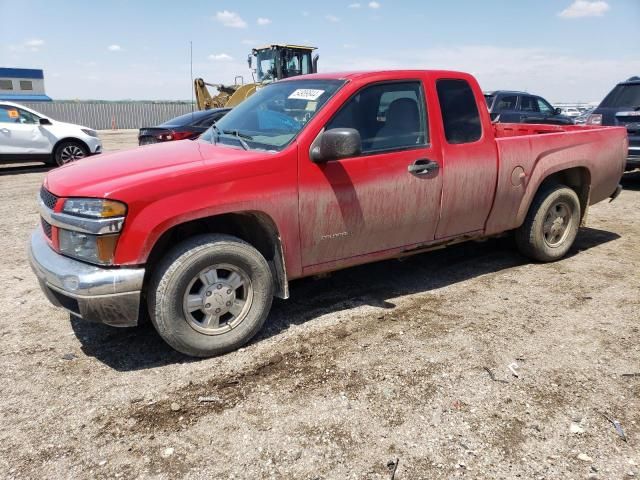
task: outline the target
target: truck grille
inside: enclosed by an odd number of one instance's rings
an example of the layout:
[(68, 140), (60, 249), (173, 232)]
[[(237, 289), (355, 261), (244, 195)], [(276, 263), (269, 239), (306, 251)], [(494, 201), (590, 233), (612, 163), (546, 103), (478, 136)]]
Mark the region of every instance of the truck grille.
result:
[(41, 219), (41, 224), (44, 232), (48, 239), (51, 240), (52, 238), (52, 226), (47, 221), (42, 218)]
[(43, 202), (47, 208), (53, 210), (58, 200), (58, 198), (43, 187), (41, 187), (40, 193), (40, 197)]

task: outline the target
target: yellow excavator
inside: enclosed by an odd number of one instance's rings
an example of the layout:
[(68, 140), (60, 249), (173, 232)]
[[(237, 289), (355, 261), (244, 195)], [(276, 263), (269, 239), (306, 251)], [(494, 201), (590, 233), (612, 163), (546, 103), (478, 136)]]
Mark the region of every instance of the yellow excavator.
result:
[[(295, 76), (316, 73), (319, 56), (311, 54), (317, 47), (297, 45), (274, 44), (266, 46), (254, 48), (248, 56), (248, 65), (252, 71), (253, 83), (244, 84), (243, 76), (235, 76), (234, 85), (213, 84), (205, 82), (202, 78), (195, 78), (194, 86), (197, 108), (203, 110), (214, 108), (233, 107), (237, 105), (253, 94), (258, 89), (271, 82)], [(208, 86), (216, 89), (218, 93), (214, 97), (209, 93)], [(255, 57), (255, 68), (253, 63)]]

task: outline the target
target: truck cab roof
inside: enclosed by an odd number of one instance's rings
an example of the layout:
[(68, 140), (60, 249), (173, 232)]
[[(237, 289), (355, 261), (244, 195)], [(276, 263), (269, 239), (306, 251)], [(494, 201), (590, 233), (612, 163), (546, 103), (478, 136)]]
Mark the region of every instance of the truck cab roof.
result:
[(416, 77), (423, 75), (426, 73), (439, 77), (466, 78), (471, 75), (464, 72), (444, 70), (438, 70), (416, 69), (407, 70), (397, 69), (389, 69), (385, 70), (346, 71), (338, 72), (319, 73), (304, 75), (304, 78), (296, 77), (283, 80), (281, 81), (312, 80), (328, 79), (343, 80), (354, 80), (364, 78), (370, 79), (375, 76), (387, 76), (398, 79)]
[(502, 94), (512, 94), (525, 95), (529, 95), (530, 93), (524, 91), (510, 90), (496, 90), (494, 91), (487, 91), (483, 92), (485, 96), (486, 95), (491, 96)]

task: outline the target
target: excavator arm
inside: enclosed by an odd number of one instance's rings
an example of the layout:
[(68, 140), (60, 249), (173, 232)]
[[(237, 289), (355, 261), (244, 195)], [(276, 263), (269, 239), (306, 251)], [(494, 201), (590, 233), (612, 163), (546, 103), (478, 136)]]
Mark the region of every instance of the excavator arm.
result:
[[(215, 108), (220, 108), (224, 107), (229, 99), (237, 90), (237, 86), (225, 86), (221, 84), (213, 84), (205, 82), (202, 78), (196, 78), (194, 81), (194, 88), (197, 108), (200, 110), (205, 110)], [(218, 94), (214, 96), (211, 95), (207, 87), (208, 86), (218, 89)]]

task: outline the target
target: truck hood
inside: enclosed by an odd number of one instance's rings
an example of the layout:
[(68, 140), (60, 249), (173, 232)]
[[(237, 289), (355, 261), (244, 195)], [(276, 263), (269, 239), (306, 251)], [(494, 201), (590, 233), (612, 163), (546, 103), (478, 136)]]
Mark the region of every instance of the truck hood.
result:
[(235, 163), (244, 159), (262, 157), (264, 152), (247, 151), (225, 146), (217, 146), (189, 140), (183, 140), (146, 146), (118, 152), (103, 154), (80, 160), (51, 171), (45, 179), (45, 187), (54, 194), (61, 197), (74, 196), (99, 197), (107, 197), (118, 199), (118, 193), (135, 186), (150, 184), (178, 176), (195, 174), (200, 170), (209, 170), (223, 164)]

